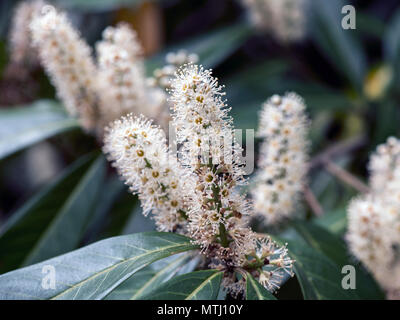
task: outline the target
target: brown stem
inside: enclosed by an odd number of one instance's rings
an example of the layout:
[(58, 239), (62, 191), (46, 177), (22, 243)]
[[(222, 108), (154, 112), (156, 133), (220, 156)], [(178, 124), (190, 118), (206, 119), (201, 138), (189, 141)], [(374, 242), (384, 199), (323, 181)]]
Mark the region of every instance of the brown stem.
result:
[(331, 174), (339, 179), (345, 183), (351, 186), (361, 193), (368, 193), (369, 191), (369, 187), (364, 183), (356, 177), (350, 173), (334, 163), (328, 160), (327, 160), (325, 161), (324, 162), (324, 166), (327, 171)]
[(354, 151), (364, 146), (367, 142), (366, 136), (357, 136), (357, 137), (346, 140), (333, 145), (317, 155), (312, 158), (309, 164), (309, 168), (310, 170), (322, 165), (327, 161), (329, 161), (338, 156), (344, 154)]
[(316, 216), (322, 216), (324, 213), (324, 211), (322, 207), (312, 191), (309, 187), (310, 186), (305, 186), (303, 190), (304, 197), (307, 203), (313, 212)]

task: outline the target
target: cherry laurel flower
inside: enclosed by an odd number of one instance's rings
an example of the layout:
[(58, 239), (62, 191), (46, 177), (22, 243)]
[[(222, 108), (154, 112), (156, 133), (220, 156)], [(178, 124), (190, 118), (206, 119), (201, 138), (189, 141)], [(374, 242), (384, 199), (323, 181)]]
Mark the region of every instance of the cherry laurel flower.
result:
[(182, 49), (176, 52), (169, 52), (166, 56), (166, 65), (161, 68), (155, 69), (153, 73), (153, 77), (148, 79), (150, 85), (159, 87), (165, 89), (170, 89), (170, 83), (179, 67), (183, 66), (184, 64), (193, 63), (197, 63), (199, 58), (198, 58), (197, 54), (189, 53), (185, 50)]
[[(234, 138), (232, 119), (228, 114), (230, 109), (226, 106), (223, 89), (218, 83), (217, 79), (212, 77), (211, 71), (189, 63), (180, 68), (172, 82), (170, 88), (174, 125), (177, 132), (177, 143), (181, 145), (180, 155), (184, 165), (190, 167), (196, 177), (194, 198), (188, 214), (189, 220), (189, 229), (191, 236), (201, 247), (204, 254), (212, 260), (211, 266), (225, 271), (224, 284), (234, 295), (243, 291), (242, 282), (236, 280), (235, 271), (240, 272), (250, 271), (268, 290), (273, 290), (278, 286), (279, 280), (285, 272), (291, 274), (292, 261), (287, 255), (286, 248), (280, 248), (267, 237), (263, 240), (259, 240), (255, 233), (248, 227), (246, 217), (251, 214), (249, 202), (237, 192), (236, 187), (245, 184), (243, 166), (240, 156), (243, 151)], [(276, 266), (270, 263), (276, 260)], [(276, 254), (278, 259), (272, 259)]]
[(36, 65), (38, 62), (37, 52), (31, 48), (31, 33), (29, 29), (29, 25), (34, 17), (40, 14), (40, 10), (45, 5), (45, 1), (40, 0), (21, 2), (16, 8), (14, 13), (10, 30), (10, 56), (11, 62), (19, 64), (25, 64), (29, 66)]
[(370, 165), (370, 181), (371, 191), (368, 195), (354, 199), (348, 207), (348, 229), (346, 237), (350, 250), (367, 268), (390, 297), (400, 294), (400, 262), (398, 258), (398, 251), (400, 247), (400, 170), (400, 140), (390, 137), (385, 144), (378, 146), (376, 153), (371, 156)]
[(103, 40), (97, 43), (96, 48), (99, 70), (100, 106), (101, 118), (105, 124), (122, 116), (132, 112), (136, 114), (147, 114), (150, 109), (146, 94), (146, 83), (144, 65), (141, 46), (137, 38), (136, 32), (127, 24), (121, 24), (116, 27), (109, 27), (104, 30), (103, 35)]
[(186, 216), (188, 211), (188, 203), (193, 185), (190, 173), (182, 167), (172, 155), (168, 152), (165, 132), (143, 116), (137, 117), (129, 115), (114, 122), (105, 129), (104, 152), (108, 154), (110, 160), (133, 192), (139, 194), (145, 216), (152, 211), (158, 230), (163, 231), (178, 231), (185, 233)]
[(301, 40), (305, 36), (306, 30), (306, 15), (308, 0), (242, 0), (242, 3), (249, 9), (251, 21), (258, 29), (272, 33), (278, 40), (284, 43)]
[(42, 9), (42, 14), (34, 18), (30, 26), (34, 44), (38, 51), (43, 64), (57, 90), (58, 95), (63, 101), (68, 111), (73, 115), (78, 115), (80, 121), (83, 127), (89, 131), (93, 130), (96, 126), (98, 102), (97, 90), (98, 92), (97, 73), (95, 64), (92, 58), (91, 48), (81, 39), (79, 34), (72, 26), (64, 13), (57, 12), (54, 7), (46, 5)]
[(370, 182), (371, 188), (374, 193), (385, 193), (384, 197), (389, 197), (392, 201), (400, 203), (400, 141), (393, 137), (389, 137), (386, 144), (379, 145), (376, 153), (371, 156), (369, 168), (370, 170)]
[(264, 103), (260, 116), (260, 122), (258, 134), (263, 140), (260, 149), (260, 157), (258, 163), (259, 169), (257, 173), (255, 186), (252, 192), (255, 210), (265, 225), (271, 225), (276, 224), (292, 216), (305, 182), (305, 178), (307, 170), (308, 152), (309, 143), (307, 138), (309, 123), (305, 113), (305, 105), (301, 97), (292, 92), (282, 96), (274, 95)]
[(153, 120), (167, 131), (170, 118), (166, 90), (166, 84), (173, 75), (180, 64), (197, 59), (196, 55), (180, 51), (168, 54), (166, 67), (156, 70), (152, 80), (146, 79), (144, 61), (142, 55), (142, 49), (135, 31), (127, 24), (120, 24), (115, 27), (107, 27), (103, 33), (103, 39), (96, 44), (96, 62), (92, 56), (92, 51), (68, 21), (66, 14), (57, 12), (52, 6), (47, 5), (42, 8), (42, 14), (38, 14), (33, 20), (30, 26), (32, 33), (33, 42), (38, 51), (43, 64), (57, 90), (58, 94), (70, 114), (77, 117), (85, 129), (101, 138), (104, 133), (104, 127), (114, 120), (131, 113), (138, 115), (142, 114)]
[(176, 52), (169, 52), (166, 56), (166, 64), (161, 68), (156, 68), (153, 72), (153, 76), (147, 79), (147, 84), (152, 88), (151, 95), (157, 99), (158, 103), (162, 106), (158, 112), (158, 121), (163, 129), (167, 131), (171, 119), (169, 111), (170, 107), (170, 101), (168, 101), (168, 96), (166, 90), (170, 89), (170, 83), (178, 69), (183, 65), (189, 63), (196, 63), (198, 60), (198, 56), (193, 53), (189, 53), (185, 50), (182, 49)]

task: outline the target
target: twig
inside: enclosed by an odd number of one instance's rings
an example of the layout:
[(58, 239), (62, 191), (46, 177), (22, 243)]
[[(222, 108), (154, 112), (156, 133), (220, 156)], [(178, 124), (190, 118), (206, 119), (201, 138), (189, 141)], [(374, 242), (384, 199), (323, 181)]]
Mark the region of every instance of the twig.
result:
[(332, 160), (334, 157), (354, 151), (364, 146), (367, 142), (366, 136), (357, 136), (359, 137), (352, 138), (342, 142), (340, 142), (328, 148), (322, 152), (312, 158), (309, 164), (309, 170), (315, 169), (317, 167), (323, 165), (327, 161)]
[(324, 168), (328, 171), (328, 172), (347, 184), (351, 186), (361, 193), (365, 193), (369, 192), (369, 187), (364, 183), (356, 177), (350, 173), (334, 163), (328, 160), (324, 161)]
[(305, 186), (303, 190), (304, 197), (307, 203), (315, 215), (318, 216), (318, 217), (323, 215), (324, 213), (324, 211), (322, 207), (312, 191), (309, 187), (310, 186)]

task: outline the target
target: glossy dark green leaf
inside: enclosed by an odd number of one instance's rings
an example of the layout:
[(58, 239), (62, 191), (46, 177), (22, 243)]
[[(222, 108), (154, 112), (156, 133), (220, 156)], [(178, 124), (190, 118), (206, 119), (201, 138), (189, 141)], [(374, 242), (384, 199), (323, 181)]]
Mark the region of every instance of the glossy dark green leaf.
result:
[(78, 122), (74, 119), (68, 116), (60, 105), (53, 101), (43, 100), (34, 103), (30, 106), (18, 107), (7, 109), (0, 109), (0, 159), (40, 141), (60, 133), (74, 129), (79, 128)]
[(361, 299), (353, 290), (346, 290), (341, 287), (342, 279), (341, 268), (333, 261), (319, 251), (311, 247), (302, 241), (292, 240), (281, 240), (274, 238), (279, 243), (288, 243), (288, 248), (290, 257), (295, 260), (294, 267), (294, 271), (301, 287), (304, 299), (309, 300), (320, 300)]
[[(74, 163), (69, 167), (52, 183), (47, 186), (40, 192), (29, 200), (19, 209), (14, 213), (0, 230), (0, 272), (2, 273), (16, 268), (22, 264), (28, 255), (39, 242), (42, 237), (51, 224), (53, 220), (57, 218), (58, 214), (70, 195), (89, 167), (93, 159), (93, 156), (85, 156)], [(77, 234), (73, 231), (72, 234)]]
[(213, 300), (217, 298), (223, 273), (215, 270), (202, 270), (189, 273), (175, 277), (156, 288), (142, 299), (147, 300)]
[(247, 274), (246, 279), (246, 300), (276, 300), (275, 296), (273, 295), (267, 290), (256, 280), (249, 274)]
[(395, 69), (395, 75), (398, 81), (398, 73), (400, 70), (400, 9), (398, 9), (393, 16), (387, 25), (383, 39), (383, 48), (384, 54), (386, 61), (392, 65)]
[(300, 236), (312, 247), (325, 255), (337, 264), (341, 270), (346, 265), (354, 265), (356, 272), (356, 287), (353, 291), (363, 299), (383, 299), (384, 296), (379, 287), (373, 279), (365, 270), (354, 264), (354, 263), (349, 256), (345, 242), (341, 238), (318, 226), (313, 223), (297, 222), (294, 227)]
[[(151, 263), (158, 260), (180, 252), (196, 249), (198, 247), (192, 244), (188, 238), (180, 235), (170, 233), (148, 232), (110, 238), (37, 264), (10, 272), (0, 276), (0, 299), (65, 299), (69, 300), (92, 299), (103, 299), (119, 285), (134, 274)], [(55, 289), (41, 285), (46, 273), (42, 273), (44, 266), (53, 266), (56, 276)]]
[[(121, 180), (119, 176), (115, 173), (108, 177), (101, 188), (99, 198), (93, 210), (93, 214), (88, 225), (85, 240), (86, 243), (90, 243), (113, 236), (121, 235), (120, 230), (113, 232), (105, 232), (104, 229), (108, 229), (114, 218), (119, 218), (119, 212), (114, 208), (117, 206), (122, 206), (123, 211), (127, 211), (129, 214), (130, 208), (126, 202), (122, 201), (122, 199), (125, 195), (129, 195), (126, 190), (127, 188)], [(135, 199), (132, 195), (128, 198)]]
[(72, 9), (83, 10), (92, 11), (90, 12), (97, 11), (114, 10), (123, 7), (132, 7), (137, 6), (145, 0), (55, 0), (55, 3), (63, 7)]
[(183, 253), (175, 256), (165, 258), (151, 264), (135, 274), (111, 292), (106, 298), (108, 300), (136, 300), (140, 299), (148, 294), (157, 287), (168, 280), (177, 275), (185, 273), (192, 272), (196, 264), (194, 260), (198, 260), (189, 253)]
[(344, 16), (341, 12), (342, 8), (346, 3), (342, 0), (312, 0), (311, 5), (312, 20), (310, 18), (310, 34), (313, 39), (330, 61), (350, 82), (356, 89), (361, 90), (365, 74), (366, 62), (365, 54), (360, 44), (352, 33), (352, 30), (344, 30), (341, 23)]
[(339, 209), (331, 212), (327, 212), (321, 217), (314, 219), (314, 222), (319, 225), (327, 229), (334, 234), (341, 236), (345, 233), (347, 226), (347, 216), (346, 209)]
[(146, 63), (147, 72), (151, 72), (156, 68), (162, 67), (165, 63), (165, 56), (168, 52), (172, 52), (183, 49), (190, 53), (196, 53), (199, 57), (199, 64), (201, 64), (207, 68), (213, 68), (239, 48), (252, 33), (251, 27), (246, 23), (241, 23), (227, 27), (202, 35), (190, 40), (170, 47), (160, 54), (150, 59)]
[(363, 12), (358, 11), (356, 19), (357, 27), (356, 31), (361, 33), (359, 34), (364, 34), (370, 36), (377, 37), (375, 38), (380, 39), (384, 36), (385, 30), (385, 22), (383, 21), (379, 18), (373, 15)]
[(261, 64), (247, 69), (237, 73), (226, 81), (226, 88), (228, 103), (232, 108), (232, 115), (235, 121), (235, 127), (243, 129), (256, 128), (258, 124), (258, 114), (261, 109), (261, 104), (274, 94), (283, 94), (287, 92), (294, 91), (303, 97), (307, 105), (307, 111), (311, 113), (323, 111), (348, 111), (351, 106), (349, 99), (342, 93), (317, 83), (311, 82), (303, 82), (296, 80), (290, 79), (284, 74), (289, 70), (290, 66), (287, 62), (280, 60), (271, 60)]
[(54, 215), (50, 223), (46, 228), (24, 261), (23, 265), (27, 265), (42, 261), (77, 248), (85, 230), (87, 224), (102, 185), (105, 173), (105, 159), (101, 155), (93, 164), (78, 183), (63, 205), (59, 210), (54, 212)]

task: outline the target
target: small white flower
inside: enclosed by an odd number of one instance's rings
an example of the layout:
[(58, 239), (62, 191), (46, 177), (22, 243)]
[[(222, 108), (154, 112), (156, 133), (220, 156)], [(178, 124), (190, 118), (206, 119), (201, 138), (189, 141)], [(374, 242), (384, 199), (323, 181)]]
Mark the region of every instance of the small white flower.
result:
[(27, 1), (21, 2), (16, 8), (12, 20), (9, 37), (10, 39), (10, 61), (19, 64), (35, 65), (38, 61), (37, 51), (32, 48), (32, 45), (31, 33), (29, 29), (29, 26), (31, 22), (36, 16), (40, 14), (41, 9), (46, 3), (41, 0), (36, 0), (32, 1)]
[(256, 176), (256, 183), (252, 193), (255, 209), (264, 224), (269, 225), (279, 223), (295, 214), (295, 207), (305, 182), (307, 167), (309, 143), (307, 137), (309, 125), (305, 112), (305, 104), (299, 96), (293, 93), (289, 93), (283, 96), (273, 95), (263, 106), (260, 116), (260, 122), (258, 134), (263, 140), (260, 149), (260, 156), (258, 164), (259, 169)]
[(400, 238), (400, 157), (400, 140), (390, 137), (385, 144), (380, 145), (370, 159), (370, 184), (371, 190), (370, 194), (353, 200), (348, 207), (348, 229), (346, 237), (350, 250), (366, 267), (374, 276), (377, 281), (387, 292), (388, 296), (400, 291), (400, 262), (399, 258)]
[(179, 165), (176, 158), (168, 152), (165, 134), (159, 127), (152, 125), (152, 122), (143, 117), (135, 117), (129, 115), (116, 121), (106, 128), (103, 151), (108, 154), (110, 160), (130, 187), (131, 191), (139, 194), (145, 216), (151, 211), (159, 231), (170, 231), (185, 230), (188, 208), (188, 200), (193, 189), (192, 179), (189, 172)]
[(249, 9), (251, 20), (256, 27), (260, 29), (271, 33), (280, 41), (285, 43), (300, 40), (305, 37), (306, 29), (308, 0), (242, 0), (242, 3)]
[(33, 42), (38, 51), (43, 64), (57, 90), (57, 93), (64, 103), (68, 111), (73, 115), (78, 115), (80, 121), (83, 127), (90, 131), (94, 130), (96, 126), (98, 115), (97, 111), (98, 103), (98, 94), (97, 70), (93, 60), (91, 48), (81, 39), (79, 33), (72, 26), (64, 13), (58, 13), (54, 7), (47, 5), (42, 8), (42, 14), (35, 17), (30, 26), (32, 34)]
[(141, 46), (138, 41), (136, 32), (126, 24), (120, 24), (116, 27), (109, 27), (104, 30), (103, 35), (103, 40), (96, 44), (96, 48), (99, 71), (99, 89), (101, 118), (103, 125), (99, 124), (100, 129), (111, 121), (129, 113), (133, 113), (138, 115), (143, 114), (152, 118), (153, 114), (150, 114), (152, 107), (147, 96), (147, 87)]

